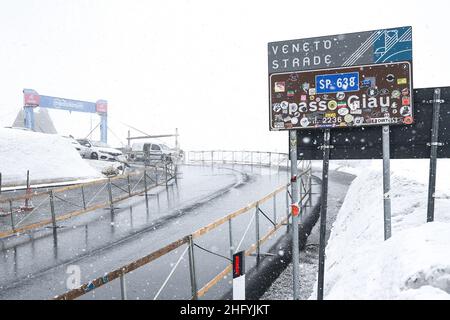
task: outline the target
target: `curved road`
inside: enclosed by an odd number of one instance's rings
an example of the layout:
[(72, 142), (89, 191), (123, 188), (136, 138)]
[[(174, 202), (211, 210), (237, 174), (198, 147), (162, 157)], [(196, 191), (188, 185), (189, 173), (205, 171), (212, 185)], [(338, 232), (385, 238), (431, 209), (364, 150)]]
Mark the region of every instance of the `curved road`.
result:
[[(167, 188), (154, 189), (147, 209), (144, 197), (136, 197), (120, 202), (113, 215), (107, 210), (98, 210), (65, 222), (64, 227), (58, 230), (58, 243), (54, 244), (50, 228), (26, 235), (0, 240), (0, 299), (49, 299), (68, 290), (68, 286), (73, 285), (74, 276), (79, 271), (82, 284), (145, 255), (208, 224), (213, 221), (262, 197), (288, 181), (288, 172), (274, 169), (235, 165), (183, 166), (178, 181)], [(163, 299), (188, 299), (191, 295), (188, 261), (185, 245), (177, 250), (131, 273), (126, 276), (128, 299)], [(226, 267), (229, 261), (224, 258), (195, 247), (195, 253), (198, 288), (200, 288)], [(255, 242), (255, 225), (251, 211), (233, 220), (232, 227), (234, 248), (241, 242), (240, 249), (246, 249)], [(195, 241), (199, 246), (225, 257), (229, 257), (229, 242), (228, 223)], [(116, 280), (85, 295), (80, 299), (120, 299), (120, 281)], [(203, 298), (218, 299), (231, 288), (231, 280), (229, 276), (210, 290)], [(278, 221), (286, 214), (284, 194), (280, 194), (276, 200)], [(266, 252), (287, 231), (282, 227), (275, 236), (262, 246), (261, 251)], [(270, 222), (261, 216), (260, 221), (261, 237), (272, 227)], [(269, 201), (260, 208), (272, 218), (273, 202)], [(163, 289), (159, 290), (172, 269), (179, 260), (179, 265)], [(247, 270), (255, 265), (255, 257), (250, 257), (246, 260)], [(330, 185), (336, 183), (330, 175)], [(248, 227), (248, 234), (242, 238)]]
[[(0, 240), (0, 299), (47, 299), (66, 291), (74, 268), (80, 271), (82, 284), (122, 265), (126, 264), (196, 230), (201, 227), (263, 196), (287, 181), (287, 172), (272, 169), (244, 166), (216, 165), (212, 166), (182, 166), (180, 179), (167, 189), (161, 188), (160, 193), (150, 197), (148, 211), (143, 197), (135, 197), (121, 202), (113, 215), (107, 210), (98, 210), (65, 222), (64, 227), (58, 230), (58, 241), (55, 247), (50, 228), (26, 235)], [(127, 276), (128, 299), (152, 299), (169, 273), (171, 268), (185, 249), (184, 245), (179, 250), (135, 271)], [(158, 298), (163, 299), (187, 299), (190, 295), (190, 285), (187, 267), (187, 253), (184, 258)], [(196, 248), (196, 260), (199, 288), (225, 267), (228, 261)], [(198, 239), (197, 244), (209, 250), (228, 257), (228, 229), (220, 228)], [(119, 281), (113, 282), (83, 297), (108, 299), (120, 297)], [(242, 236), (251, 218), (250, 212), (232, 222), (236, 246)], [(208, 294), (205, 298), (218, 298), (229, 282), (225, 280)], [(255, 241), (253, 225), (242, 243), (241, 248), (246, 248)], [(270, 227), (269, 221), (261, 221), (261, 235)], [(278, 209), (281, 213), (285, 197), (278, 197)], [(268, 201), (266, 210), (271, 210), (273, 203)]]

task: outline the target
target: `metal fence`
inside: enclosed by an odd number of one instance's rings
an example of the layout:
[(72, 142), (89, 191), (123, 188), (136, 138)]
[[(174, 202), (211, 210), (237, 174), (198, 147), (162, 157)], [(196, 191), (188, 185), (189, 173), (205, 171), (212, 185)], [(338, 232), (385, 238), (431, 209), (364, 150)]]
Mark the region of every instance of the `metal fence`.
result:
[(143, 167), (131, 173), (66, 187), (48, 188), (42, 191), (33, 191), (29, 188), (24, 194), (18, 195), (13, 192), (3, 193), (0, 199), (0, 210), (3, 214), (0, 218), (0, 239), (10, 236), (46, 227), (52, 228), (55, 239), (57, 234), (58, 222), (64, 221), (94, 210), (107, 207), (114, 214), (114, 204), (118, 202), (137, 195), (145, 193), (145, 198), (148, 206), (148, 191), (158, 186), (166, 186), (171, 180), (176, 178), (177, 172), (177, 166), (172, 163), (165, 163), (161, 162), (150, 166)]
[[(266, 166), (274, 166), (280, 168), (282, 167), (287, 168), (289, 167), (289, 154), (285, 153), (254, 151), (238, 151), (216, 150), (211, 150), (207, 151), (188, 151), (185, 160), (188, 163), (211, 163), (236, 164), (242, 164)], [(306, 161), (301, 162), (306, 164)]]
[[(232, 254), (240, 251), (243, 243), (250, 235), (256, 241), (245, 250), (245, 256), (255, 256), (257, 265), (264, 255), (261, 251), (261, 247), (279, 230), (285, 225), (288, 233), (289, 231), (291, 220), (290, 205), (292, 201), (292, 196), (289, 190), (289, 183), (279, 187), (262, 198), (219, 219), (194, 232), (179, 239), (130, 263), (105, 274), (74, 289), (55, 297), (54, 299), (61, 300), (75, 299), (106, 285), (117, 279), (120, 281), (120, 295), (123, 300), (127, 299), (127, 283), (126, 278), (134, 271), (170, 253), (176, 253), (178, 248), (183, 251), (152, 299), (157, 299), (164, 289), (185, 255), (188, 254), (188, 271), (190, 282), (191, 299), (197, 299), (204, 296), (208, 291), (216, 285), (232, 271)], [(228, 261), (227, 266), (215, 276), (204, 283), (200, 284), (198, 280), (198, 272), (196, 267), (199, 262), (196, 258), (195, 250), (199, 250), (205, 253), (215, 255)], [(302, 211), (312, 206), (312, 170), (310, 161), (300, 161), (299, 165), (301, 171), (298, 177), (300, 184), (299, 204)], [(219, 232), (220, 227), (228, 228), (228, 249), (225, 254), (210, 251), (200, 245), (200, 238), (213, 231)], [(252, 215), (240, 239), (233, 234), (233, 222), (247, 213)], [(261, 226), (263, 221), (270, 225), (267, 233), (261, 236)], [(212, 159), (216, 160), (214, 154), (210, 152)], [(252, 236), (250, 230), (253, 225), (254, 231)], [(206, 152), (203, 152), (203, 160), (206, 161), (205, 156)], [(284, 199), (279, 197), (284, 195)]]

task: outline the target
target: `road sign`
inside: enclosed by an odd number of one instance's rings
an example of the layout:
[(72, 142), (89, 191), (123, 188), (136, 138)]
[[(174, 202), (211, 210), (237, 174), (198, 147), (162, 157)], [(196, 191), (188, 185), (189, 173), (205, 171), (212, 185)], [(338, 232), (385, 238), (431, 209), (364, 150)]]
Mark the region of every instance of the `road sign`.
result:
[(342, 68), (274, 74), (270, 75), (270, 83), (271, 87), (270, 96), (271, 103), (270, 124), (272, 130), (278, 130), (346, 127), (394, 124), (411, 124), (413, 120), (412, 78), (410, 61), (405, 62)]
[(280, 130), (345, 127), (400, 124), (411, 124), (413, 120), (412, 100), (409, 95), (412, 90), (412, 27), (400, 27), (396, 28), (304, 39), (273, 42), (268, 44), (268, 51), (270, 130)]
[(24, 106), (27, 107), (35, 107), (39, 106), (40, 102), (40, 97), (38, 93), (34, 90), (30, 89), (25, 89), (23, 90), (24, 98)]
[[(395, 159), (430, 158), (430, 147), (433, 110), (432, 105), (434, 88), (414, 89), (414, 124), (390, 127), (390, 158)], [(373, 127), (358, 128), (354, 127), (331, 131), (331, 140), (330, 159), (382, 159), (382, 134), (379, 128)], [(440, 87), (442, 104), (439, 119), (439, 141), (443, 143), (437, 147), (437, 158), (450, 158), (450, 87)], [(321, 160), (323, 153), (320, 148), (323, 144), (323, 132), (316, 130), (298, 130), (298, 159)]]
[[(389, 127), (393, 124), (410, 125), (413, 121), (412, 76), (412, 27), (406, 27), (304, 39), (268, 43), (269, 95), (269, 130), (290, 130), (290, 146), (294, 143), (300, 145), (296, 140), (304, 141), (304, 135), (297, 137), (298, 133), (304, 129), (320, 128), (323, 132), (322, 149), (323, 171), (321, 205), (321, 212), (318, 281), (318, 299), (323, 300), (328, 173), (331, 146), (330, 141), (331, 128), (340, 128), (374, 126), (383, 126), (383, 193), (388, 194), (390, 189), (389, 172)], [(384, 198), (385, 227), (385, 238), (390, 235), (390, 211), (390, 199)], [(290, 147), (291, 166), (296, 167), (297, 150), (302, 154), (303, 149), (295, 150)], [(291, 185), (293, 196), (296, 185), (294, 181)], [(293, 274), (296, 284), (296, 271), (294, 267)], [(294, 284), (294, 299), (296, 299), (296, 288)], [(294, 266), (299, 262), (293, 258)]]
[(100, 128), (101, 140), (102, 142), (107, 143), (107, 101), (103, 100), (99, 100), (95, 103), (91, 102), (68, 99), (56, 97), (40, 95), (34, 90), (30, 89), (23, 89), (24, 98), (25, 120), (26, 126), (34, 131), (34, 119), (33, 108), (37, 107), (64, 110), (69, 111), (92, 113), (98, 113), (101, 118)]
[(380, 64), (412, 60), (412, 28), (409, 26), (403, 27), (337, 35), (302, 39), (272, 42), (268, 44), (268, 66), (269, 74), (277, 73), (353, 66), (357, 65)]

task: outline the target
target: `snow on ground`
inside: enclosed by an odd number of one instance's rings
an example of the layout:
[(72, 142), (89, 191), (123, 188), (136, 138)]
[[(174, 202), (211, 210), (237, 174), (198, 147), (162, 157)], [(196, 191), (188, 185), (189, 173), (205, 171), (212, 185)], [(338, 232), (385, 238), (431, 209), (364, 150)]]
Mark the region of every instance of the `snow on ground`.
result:
[[(450, 160), (438, 160), (437, 196), (445, 199), (436, 199), (435, 222), (426, 224), (429, 160), (391, 160), (392, 237), (384, 242), (383, 215), (382, 164), (380, 160), (359, 162), (336, 162), (331, 168), (356, 172), (359, 174), (348, 190), (345, 200), (332, 227), (331, 233), (326, 250), (325, 289), (325, 299), (450, 299), (450, 209), (450, 183), (448, 179), (450, 171)], [(311, 299), (316, 297), (316, 283)]]
[(2, 182), (3, 186), (14, 185), (22, 185), (26, 183), (26, 178), (27, 170), (30, 170), (30, 177), (32, 184), (38, 183), (68, 181), (82, 179), (89, 179), (102, 177), (102, 175), (83, 160), (69, 141), (57, 135), (39, 133), (16, 129), (4, 128), (0, 128), (0, 171), (2, 174)]
[(105, 161), (99, 160), (85, 159), (85, 161), (97, 171), (105, 175), (112, 174), (117, 174), (123, 171), (124, 164), (120, 162), (116, 161)]

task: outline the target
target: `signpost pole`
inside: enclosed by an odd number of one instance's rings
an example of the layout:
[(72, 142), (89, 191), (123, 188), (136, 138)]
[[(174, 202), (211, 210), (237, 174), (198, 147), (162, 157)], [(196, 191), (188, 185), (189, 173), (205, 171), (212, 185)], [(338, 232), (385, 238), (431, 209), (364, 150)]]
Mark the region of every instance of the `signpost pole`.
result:
[[(292, 214), (292, 233), (293, 231), (292, 239), (293, 243), (292, 248), (293, 252), (292, 256), (293, 270), (293, 296), (294, 300), (299, 300), (299, 236), (298, 222), (299, 216)], [(291, 170), (291, 187), (292, 203), (298, 203), (299, 199), (298, 185), (297, 178), (298, 174), (297, 161), (297, 130), (289, 130), (290, 142), (290, 148)]]
[(429, 184), (428, 195), (427, 220), (427, 222), (434, 222), (435, 193), (436, 178), (437, 158), (437, 149), (440, 144), (438, 141), (439, 135), (439, 124), (440, 106), (441, 102), (440, 99), (441, 93), (439, 88), (434, 90), (433, 109), (433, 116), (431, 134), (431, 141), (430, 145), (431, 149), (430, 156)]
[(384, 212), (384, 240), (390, 239), (391, 235), (391, 210), (390, 187), (390, 129), (388, 125), (384, 125), (382, 128), (382, 139), (383, 161), (383, 190)]
[(330, 144), (330, 129), (325, 129), (324, 133), (323, 156), (322, 183), (321, 198), (320, 221), (320, 229), (319, 252), (318, 284), (317, 299), (319, 300), (323, 300), (324, 278), (325, 254), (326, 231), (327, 207), (328, 185), (329, 160), (330, 152), (331, 145)]

